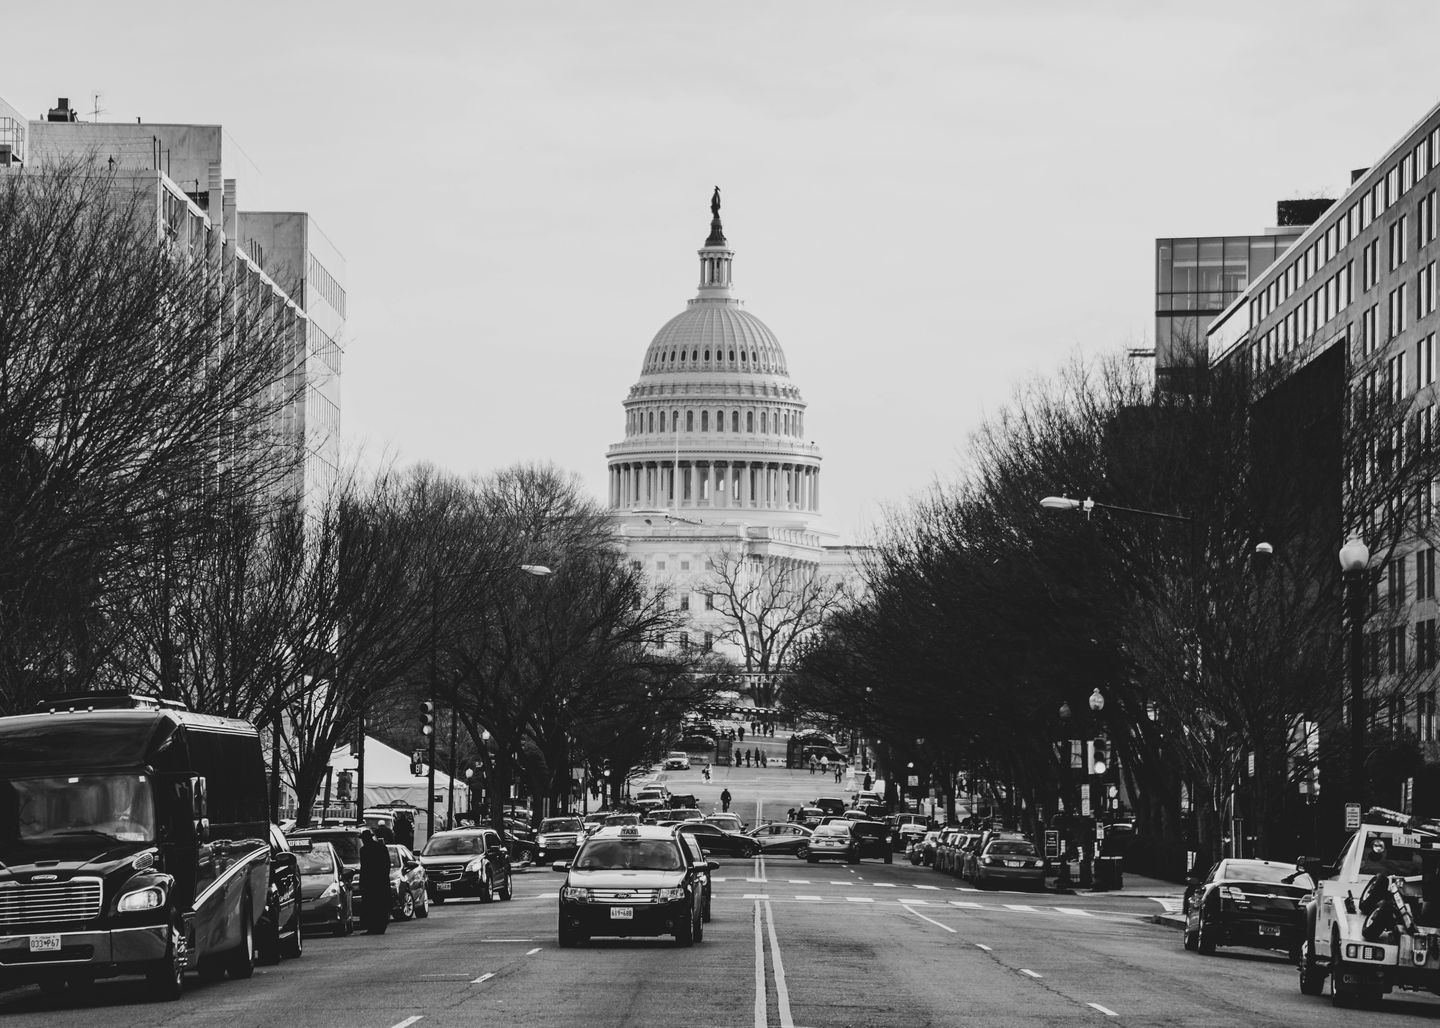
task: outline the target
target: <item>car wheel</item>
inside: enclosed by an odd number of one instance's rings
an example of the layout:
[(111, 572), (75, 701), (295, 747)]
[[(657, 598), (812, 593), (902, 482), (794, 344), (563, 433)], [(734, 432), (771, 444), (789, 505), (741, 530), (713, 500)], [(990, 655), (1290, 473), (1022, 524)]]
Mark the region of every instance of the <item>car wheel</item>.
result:
[(481, 880), (479, 894), (479, 898), (482, 903), (488, 903), (494, 901), (493, 886), (491, 878), (487, 875)]
[(1207, 928), (1205, 919), (1202, 913), (1198, 923), (1197, 934), (1197, 951), (1202, 955), (1214, 955), (1216, 948), (1216, 944), (1213, 931)]
[(711, 898), (709, 890), (707, 889), (704, 898), (702, 910), (702, 920), (709, 923), (712, 919), (711, 910)]
[(1198, 947), (1198, 933), (1187, 928), (1183, 930), (1182, 940), (1183, 948), (1188, 951), (1195, 951)]
[(262, 923), (262, 931), (257, 935), (256, 954), (256, 964), (267, 965), (278, 964), (281, 960), (279, 910), (278, 899), (271, 903), (267, 903), (267, 917)]
[(303, 956), (303, 940), (301, 928), (299, 921), (299, 914), (298, 909), (294, 919), (293, 933), (290, 938), (281, 942), (280, 947), (281, 955), (286, 958), (295, 959)]
[(510, 873), (506, 872), (504, 883), (498, 894), (500, 901), (509, 901), (512, 897), (512, 881)]
[(186, 942), (183, 927), (178, 917), (172, 914), (165, 956), (146, 969), (147, 990), (152, 998), (158, 1001), (177, 1001), (183, 993), (186, 956)]
[(1334, 1006), (1343, 1008), (1353, 1006), (1358, 999), (1358, 987), (1354, 982), (1345, 982), (1346, 964), (1339, 955), (1342, 951), (1338, 930), (1332, 936), (1331, 949), (1331, 999)]
[(558, 929), (558, 943), (560, 948), (571, 948), (577, 946), (582, 940), (582, 936), (578, 931), (568, 928), (565, 924), (561, 923)]
[(428, 918), (430, 901), (429, 900), (428, 892), (422, 892), (421, 896), (417, 903), (416, 910), (416, 916), (419, 918)]
[(694, 932), (694, 940), (697, 944), (702, 942), (704, 937), (704, 914), (703, 909), (695, 919)]
[(1298, 962), (1299, 981), (1301, 993), (1308, 996), (1317, 996), (1322, 994), (1326, 977), (1316, 958), (1312, 939), (1308, 938), (1301, 945), (1301, 950)]
[(407, 921), (412, 919), (415, 914), (415, 902), (413, 893), (406, 889), (401, 898), (401, 904), (398, 910), (394, 911), (394, 919), (398, 921)]
[(693, 946), (696, 940), (696, 930), (698, 918), (693, 913), (684, 919), (683, 924), (677, 926), (675, 937), (677, 944), (682, 947), (688, 947)]
[(884, 863), (889, 864), (893, 864), (893, 854), (891, 851), (887, 850), (884, 856)]
[(796, 856), (800, 859), (807, 859), (809, 855), (809, 849), (808, 844), (803, 843), (796, 848)]
[(226, 962), (226, 969), (231, 979), (247, 979), (253, 976), (255, 965), (255, 945), (254, 928), (248, 907), (243, 909), (242, 918), (242, 938), (240, 944)]
[(354, 930), (354, 925), (353, 910), (347, 902), (338, 919), (332, 934), (339, 936), (344, 936), (352, 934)]

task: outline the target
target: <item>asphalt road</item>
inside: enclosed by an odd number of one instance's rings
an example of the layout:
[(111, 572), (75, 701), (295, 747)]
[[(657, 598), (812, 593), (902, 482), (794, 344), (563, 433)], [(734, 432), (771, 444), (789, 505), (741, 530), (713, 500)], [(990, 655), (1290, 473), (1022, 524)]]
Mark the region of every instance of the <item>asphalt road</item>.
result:
[(1178, 929), (1153, 922), (1177, 897), (1131, 892), (1071, 896), (977, 891), (953, 878), (905, 863), (809, 864), (788, 856), (749, 860), (723, 859), (714, 881), (713, 917), (697, 947), (682, 950), (671, 940), (602, 940), (563, 952), (556, 946), (556, 894), (563, 877), (546, 869), (517, 874), (511, 902), (450, 901), (424, 920), (392, 925), (387, 935), (310, 939), (303, 958), (259, 969), (250, 981), (203, 984), (193, 979), (177, 1004), (149, 1004), (138, 981), (101, 982), (89, 993), (50, 999), (29, 988), (0, 994), (0, 1020), (6, 1025), (85, 1026), (344, 1026), (394, 1028), (496, 1024), (515, 1026), (880, 1026), (1084, 1024), (1243, 1025), (1352, 1025), (1404, 1013), (1440, 1023), (1440, 999), (1406, 992), (1389, 997), (1382, 1013), (1337, 1010), (1324, 998), (1301, 997), (1293, 968), (1282, 956), (1253, 950), (1223, 950), (1212, 958), (1182, 951)]

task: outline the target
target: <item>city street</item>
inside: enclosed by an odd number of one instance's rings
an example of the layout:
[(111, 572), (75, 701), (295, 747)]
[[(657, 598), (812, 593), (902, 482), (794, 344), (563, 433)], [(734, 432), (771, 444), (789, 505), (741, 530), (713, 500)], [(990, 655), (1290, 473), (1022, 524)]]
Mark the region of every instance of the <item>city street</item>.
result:
[[(721, 1025), (774, 1026), (1100, 1023), (1112, 1018), (1147, 1024), (1348, 1025), (1385, 1014), (1335, 1010), (1327, 998), (1301, 997), (1293, 967), (1282, 955), (1236, 948), (1208, 958), (1181, 950), (1179, 930), (1154, 918), (1177, 907), (1181, 887), (1142, 879), (1120, 892), (1070, 895), (983, 891), (907, 861), (808, 864), (793, 857), (723, 859), (714, 879), (713, 918), (695, 949), (679, 949), (671, 939), (598, 940), (577, 949), (559, 950), (556, 939), (556, 895), (563, 877), (546, 868), (516, 875), (511, 902), (454, 901), (432, 909), (429, 919), (391, 925), (384, 937), (310, 938), (303, 958), (259, 969), (252, 980), (205, 984), (190, 976), (185, 996), (176, 1004), (149, 1003), (138, 980), (101, 981), (91, 994), (52, 999), (31, 988), (0, 994), (5, 1024), (54, 1026), (253, 1025), (287, 1024), (373, 1028), (476, 1024), (630, 1026)], [(840, 795), (832, 780), (772, 766), (766, 769), (717, 768), (710, 784), (695, 770), (670, 774), (670, 786), (696, 792), (707, 810), (728, 786), (743, 818), (768, 817), (819, 795)], [(1440, 1022), (1440, 999), (1399, 992), (1384, 1007)]]

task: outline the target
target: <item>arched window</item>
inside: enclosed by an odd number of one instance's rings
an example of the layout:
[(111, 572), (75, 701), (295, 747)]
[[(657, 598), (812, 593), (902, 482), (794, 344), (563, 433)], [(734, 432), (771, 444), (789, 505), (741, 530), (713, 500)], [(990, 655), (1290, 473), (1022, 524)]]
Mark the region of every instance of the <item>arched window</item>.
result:
[(732, 364), (735, 360), (735, 351), (731, 350), (728, 357), (729, 360)]
[(755, 430), (754, 410), (746, 411), (746, 431), (753, 434)]
[(701, 412), (701, 431), (705, 432), (709, 430), (709, 412), (707, 410)]
[(760, 415), (760, 430), (762, 434), (768, 433), (768, 417), (767, 412), (762, 411)]
[(692, 350), (691, 361), (699, 361), (699, 353), (698, 349), (693, 351)]
[(655, 415), (653, 411), (648, 413), (648, 424), (647, 431), (651, 433), (655, 432)]
[(710, 352), (707, 348), (704, 352), (704, 359), (707, 363), (710, 359)]
[(740, 351), (740, 359), (743, 364), (747, 359), (747, 355), (746, 351)]
[(659, 430), (662, 434), (666, 432), (666, 412), (662, 411), (661, 410), (659, 420)]
[(731, 424), (731, 431), (738, 433), (740, 430), (740, 414), (738, 410), (732, 411)]
[(687, 409), (686, 416), (686, 432), (694, 432), (694, 412)]

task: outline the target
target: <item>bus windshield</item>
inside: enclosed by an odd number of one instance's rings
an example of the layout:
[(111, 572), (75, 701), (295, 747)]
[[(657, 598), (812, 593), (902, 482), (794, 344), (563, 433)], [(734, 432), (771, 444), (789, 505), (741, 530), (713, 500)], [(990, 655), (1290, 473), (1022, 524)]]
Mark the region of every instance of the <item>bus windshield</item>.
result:
[(155, 811), (151, 785), (145, 775), (128, 773), (41, 777), (0, 781), (0, 854), (11, 854), (28, 846), (70, 842), (149, 843), (155, 839)]

